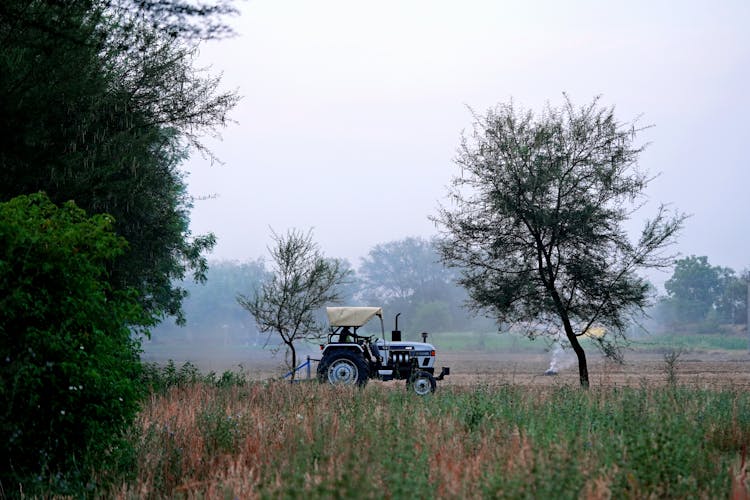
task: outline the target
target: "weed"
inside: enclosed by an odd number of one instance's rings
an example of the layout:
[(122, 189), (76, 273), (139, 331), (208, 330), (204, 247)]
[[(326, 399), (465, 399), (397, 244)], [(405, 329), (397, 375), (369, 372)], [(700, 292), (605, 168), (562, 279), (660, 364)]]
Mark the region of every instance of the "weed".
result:
[(678, 361), (683, 351), (681, 350), (675, 350), (668, 352), (663, 355), (664, 362), (665, 364), (664, 368), (664, 372), (666, 376), (666, 380), (667, 384), (671, 387), (675, 387), (677, 383), (677, 377)]
[(568, 387), (534, 388), (510, 385), (467, 387), (446, 386), (430, 398), (415, 398), (399, 385), (373, 384), (363, 389), (336, 388), (315, 384), (290, 384), (282, 382), (223, 384), (213, 378), (213, 382), (203, 381), (155, 393), (144, 406), (133, 435), (138, 473), (125, 477), (111, 495), (126, 497), (214, 497), (403, 498), (420, 497), (455, 498), (500, 497), (522, 498), (639, 497), (727, 497), (743, 472), (736, 463), (750, 437), (750, 395), (738, 390), (709, 391), (683, 387), (602, 388), (583, 391)]

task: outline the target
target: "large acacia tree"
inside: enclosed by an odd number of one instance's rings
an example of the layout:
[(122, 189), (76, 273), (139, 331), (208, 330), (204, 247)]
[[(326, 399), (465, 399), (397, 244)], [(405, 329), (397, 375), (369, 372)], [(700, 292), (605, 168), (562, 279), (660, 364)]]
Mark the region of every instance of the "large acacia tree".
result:
[(562, 332), (577, 356), (581, 386), (589, 386), (586, 356), (580, 341), (594, 326), (605, 327), (607, 332), (599, 342), (607, 354), (617, 355), (617, 338), (623, 338), (632, 311), (645, 307), (650, 297), (648, 282), (637, 274), (638, 269), (670, 266), (672, 259), (662, 252), (673, 240), (686, 217), (671, 213), (662, 205), (644, 226), (637, 241), (630, 240), (624, 225), (641, 202), (650, 177), (636, 165), (644, 146), (635, 143), (638, 130), (634, 124), (617, 121), (613, 108), (601, 107), (598, 97), (584, 107), (575, 107), (566, 96), (562, 107), (547, 106), (540, 115), (516, 107), (512, 102), (490, 109), (485, 116), (477, 116), (472, 134), (463, 137), (455, 162), (460, 170), (450, 186), (450, 205), (441, 207), (435, 219), (445, 237), (440, 247), (444, 262), (461, 270), (460, 283), (467, 288), (472, 306), (505, 323), (515, 324), (531, 337), (542, 334), (557, 336)]

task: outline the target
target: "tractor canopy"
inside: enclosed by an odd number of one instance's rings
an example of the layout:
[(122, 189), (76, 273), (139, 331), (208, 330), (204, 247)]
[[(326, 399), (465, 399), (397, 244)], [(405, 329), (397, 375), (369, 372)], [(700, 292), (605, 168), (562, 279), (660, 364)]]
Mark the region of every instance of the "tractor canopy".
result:
[(382, 320), (382, 307), (327, 307), (326, 309), (330, 327), (341, 327), (345, 326), (352, 327), (360, 327), (366, 323), (375, 316), (379, 316)]

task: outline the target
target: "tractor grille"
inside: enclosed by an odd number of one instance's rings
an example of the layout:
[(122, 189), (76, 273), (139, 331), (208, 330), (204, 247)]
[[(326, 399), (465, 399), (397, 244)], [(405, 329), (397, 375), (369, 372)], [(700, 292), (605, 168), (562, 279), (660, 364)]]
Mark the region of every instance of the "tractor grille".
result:
[(419, 357), (428, 357), (431, 355), (431, 351), (424, 351), (402, 350), (396, 351), (390, 350), (390, 358), (392, 362), (399, 363), (403, 363), (407, 362), (411, 359)]

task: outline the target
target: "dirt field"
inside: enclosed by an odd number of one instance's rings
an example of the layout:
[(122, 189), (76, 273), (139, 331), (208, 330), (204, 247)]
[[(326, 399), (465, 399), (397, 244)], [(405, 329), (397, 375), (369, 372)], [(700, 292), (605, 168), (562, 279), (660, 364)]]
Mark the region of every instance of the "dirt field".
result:
[[(491, 384), (504, 383), (527, 385), (578, 385), (578, 365), (566, 354), (565, 362), (556, 375), (544, 375), (550, 364), (550, 355), (465, 353), (447, 353), (442, 356), (441, 363), (451, 367), (452, 373), (445, 383), (459, 385), (487, 383)], [(750, 353), (716, 353), (682, 353), (673, 365), (678, 383), (707, 388), (730, 386), (750, 388)], [(667, 382), (667, 365), (663, 354), (641, 354), (627, 353), (623, 364), (605, 360), (595, 355), (589, 355), (589, 373), (591, 386), (635, 386), (643, 383), (660, 384)]]
[[(441, 384), (449, 385), (510, 384), (545, 386), (578, 384), (578, 368), (572, 353), (568, 351), (556, 359), (558, 370), (557, 375), (545, 375), (545, 371), (550, 367), (552, 356), (549, 352), (532, 353), (472, 352), (441, 352), (438, 357), (437, 372), (443, 366), (449, 366), (452, 372)], [(714, 352), (683, 352), (673, 365), (678, 384), (688, 384), (695, 387), (715, 388), (726, 386), (750, 388), (750, 354), (746, 351), (718, 351)], [(192, 362), (204, 371), (213, 371), (220, 373), (226, 370), (238, 370), (240, 365), (249, 378), (259, 380), (279, 377), (285, 373), (283, 353), (274, 357), (268, 352), (251, 352), (216, 349), (202, 349), (181, 352), (170, 350), (169, 355), (146, 350), (143, 360), (162, 363), (172, 358), (179, 365), (186, 361)], [(636, 386), (643, 383), (660, 384), (667, 380), (667, 364), (663, 354), (626, 352), (624, 364), (619, 364), (603, 359), (595, 353), (589, 353), (589, 373), (592, 387), (603, 386)], [(303, 352), (300, 356), (302, 363), (308, 353), (315, 357), (317, 352)], [(298, 376), (304, 378), (306, 374), (302, 370)], [(313, 363), (312, 376), (316, 371)]]

